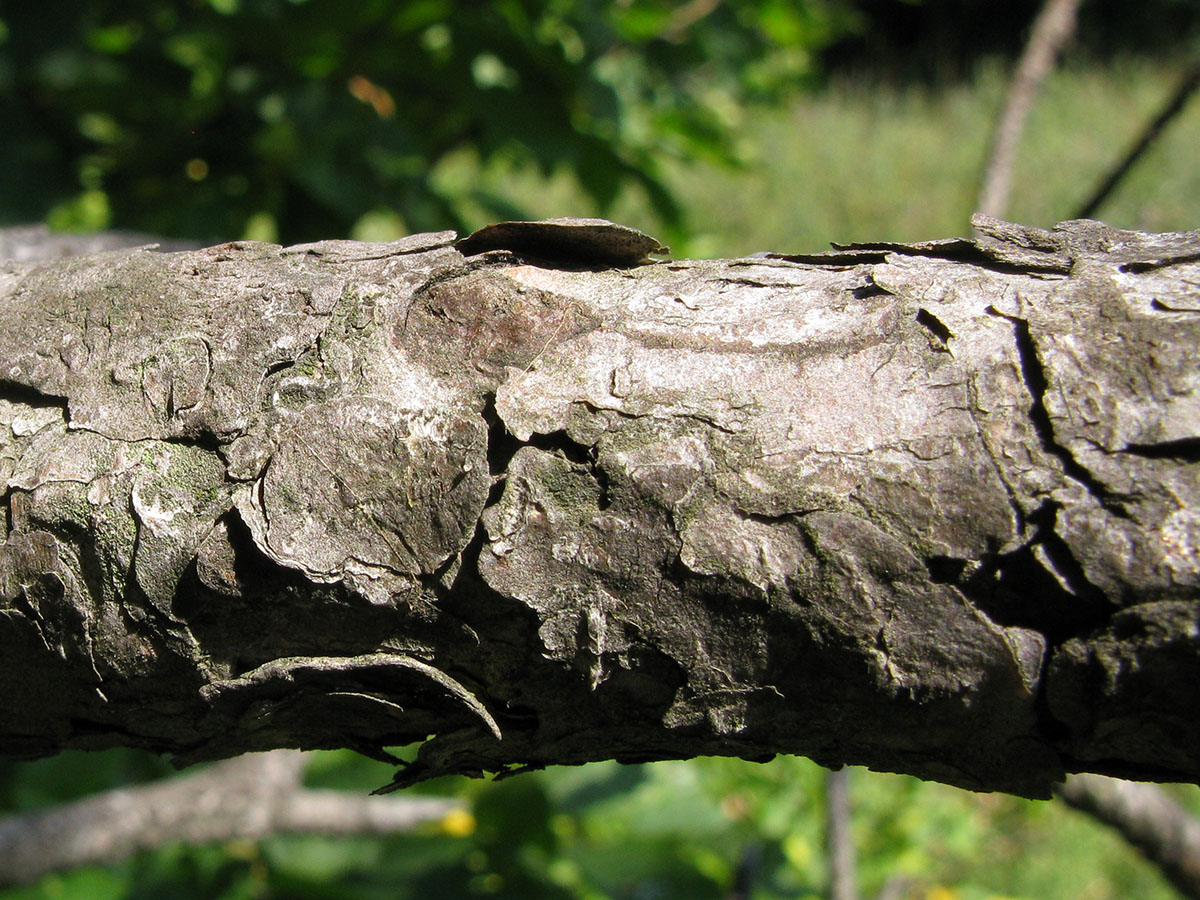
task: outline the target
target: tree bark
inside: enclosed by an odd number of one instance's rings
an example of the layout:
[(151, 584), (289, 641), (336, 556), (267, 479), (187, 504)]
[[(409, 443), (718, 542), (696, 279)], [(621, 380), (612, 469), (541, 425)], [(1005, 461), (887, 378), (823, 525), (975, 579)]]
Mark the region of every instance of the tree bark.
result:
[(383, 759), (389, 746), (421, 743), (389, 788), (446, 773), (500, 772), (610, 758), (637, 761), (716, 754), (763, 760), (784, 752), (1041, 798), (1070, 770), (1189, 782), (1200, 778), (1200, 731), (1192, 691), (1200, 670), (1200, 372), (1200, 232), (1149, 236), (1077, 220), (1045, 232), (978, 217), (979, 239), (854, 246), (823, 255), (639, 264), (658, 245), (634, 231), (587, 219), (492, 228), (456, 245), (450, 232), (377, 245), (335, 241), (290, 248), (247, 242), (172, 254), (136, 250), (0, 267), (0, 660), (0, 752), (20, 757), (122, 745), (169, 753), (181, 764), (280, 747), (350, 747)]

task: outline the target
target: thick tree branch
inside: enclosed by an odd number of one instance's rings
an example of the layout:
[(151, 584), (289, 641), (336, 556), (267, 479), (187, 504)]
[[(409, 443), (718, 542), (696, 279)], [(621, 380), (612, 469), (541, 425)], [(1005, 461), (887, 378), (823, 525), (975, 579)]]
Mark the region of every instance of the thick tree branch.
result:
[(593, 760), (799, 753), (831, 765), (860, 764), (973, 787), (1045, 797), (1067, 770), (1193, 781), (1200, 775), (1200, 725), (1191, 713), (1200, 620), (1200, 396), (1194, 355), (1200, 333), (1200, 233), (1149, 236), (1076, 221), (1047, 232), (978, 218), (979, 240), (863, 245), (820, 256), (640, 264), (657, 243), (609, 223), (571, 221), (492, 228), (455, 246), (453, 234), (418, 235), (392, 244), (226, 245), (192, 253), (120, 252), (0, 269), (0, 752), (23, 756), (126, 744), (172, 754), (181, 764), (270, 748), (350, 746), (381, 759), (387, 746), (424, 742), (394, 786), (449, 772), (501, 771)]

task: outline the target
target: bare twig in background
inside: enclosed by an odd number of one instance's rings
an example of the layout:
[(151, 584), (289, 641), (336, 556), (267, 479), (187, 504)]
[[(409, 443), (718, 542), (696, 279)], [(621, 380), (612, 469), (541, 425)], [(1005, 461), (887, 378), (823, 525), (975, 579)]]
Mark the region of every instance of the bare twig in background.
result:
[(1017, 149), (1028, 112), (1041, 85), (1051, 70), (1060, 51), (1074, 33), (1078, 9), (1083, 0), (1047, 0), (1033, 24), (1028, 43), (1015, 71), (1005, 106), (996, 128), (975, 211), (992, 216), (1003, 216), (1008, 204)]
[(1070, 776), (1056, 792), (1066, 803), (1112, 827), (1161, 870), (1166, 879), (1187, 898), (1200, 898), (1200, 823), (1162, 789), (1152, 785), (1128, 782), (1097, 775), (1077, 774)]
[(907, 895), (909, 891), (914, 889), (918, 883), (915, 879), (902, 875), (890, 877), (875, 896), (875, 900), (900, 900)]
[(664, 39), (676, 42), (683, 40), (689, 28), (716, 10), (720, 5), (721, 0), (689, 0), (673, 12), (663, 32)]
[(1191, 97), (1200, 86), (1200, 59), (1196, 59), (1185, 71), (1176, 90), (1162, 109), (1148, 125), (1135, 143), (1095, 190), (1093, 194), (1079, 209), (1076, 218), (1090, 218), (1108, 198), (1137, 161), (1164, 131), (1166, 127), (1186, 106)]
[(305, 757), (297, 751), (282, 750), (250, 755), (214, 765), (203, 772), (137, 787), (114, 790), (44, 811), (0, 818), (0, 884), (25, 884), (50, 873), (86, 865), (112, 863), (139, 851), (178, 842), (203, 843), (259, 839), (276, 832), (335, 834), (385, 834), (407, 830), (461, 808), (459, 801), (437, 798), (390, 798), (359, 796), (348, 792), (304, 789), (300, 782)]
[(845, 768), (828, 771), (826, 778), (826, 837), (828, 848), (829, 868), (830, 900), (857, 900), (855, 848), (851, 831), (851, 808), (849, 794), (849, 771)]
[(726, 900), (749, 900), (762, 867), (762, 851), (756, 843), (750, 843), (745, 847), (734, 875), (734, 883), (731, 890), (726, 896)]

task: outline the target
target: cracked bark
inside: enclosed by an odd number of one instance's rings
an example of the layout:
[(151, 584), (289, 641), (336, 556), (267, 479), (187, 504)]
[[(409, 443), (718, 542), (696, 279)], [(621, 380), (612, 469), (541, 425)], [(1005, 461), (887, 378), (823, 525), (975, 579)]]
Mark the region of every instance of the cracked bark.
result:
[(1191, 688), (1200, 672), (1200, 371), (1200, 233), (1144, 235), (1079, 220), (1045, 232), (978, 217), (979, 239), (852, 246), (827, 254), (642, 264), (658, 244), (626, 228), (571, 220), (487, 231), (456, 247), (453, 233), (418, 235), (388, 245), (333, 241), (290, 248), (248, 242), (172, 254), (135, 250), (0, 267), (0, 503), (0, 752), (29, 758), (70, 748), (137, 747), (170, 754), (181, 764), (279, 747), (351, 747), (381, 759), (393, 745), (421, 744), (389, 788), (446, 773), (502, 772), (610, 758), (635, 761), (717, 754), (764, 760), (780, 752), (1042, 798), (1071, 770), (1150, 780), (1199, 780), (1200, 729)]

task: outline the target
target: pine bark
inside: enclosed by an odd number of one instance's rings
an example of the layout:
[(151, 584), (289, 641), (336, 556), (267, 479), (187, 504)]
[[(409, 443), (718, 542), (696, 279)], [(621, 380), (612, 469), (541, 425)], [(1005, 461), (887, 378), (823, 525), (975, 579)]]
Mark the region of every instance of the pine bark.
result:
[(193, 252), (114, 251), (53, 261), (0, 263), (0, 753), (23, 757), (122, 745), (171, 754), (180, 764), (281, 747), (350, 747), (383, 759), (389, 747), (420, 744), (389, 788), (446, 773), (500, 772), (590, 761), (802, 754), (827, 765), (859, 764), (978, 789), (1045, 797), (1067, 772), (1098, 772), (1145, 780), (1200, 780), (1200, 723), (1193, 695), (1200, 671), (1200, 232), (1151, 236), (1078, 220), (1043, 231), (978, 217), (978, 239), (860, 245), (817, 255), (646, 262), (654, 243), (625, 228), (575, 220), (491, 231), (462, 242), (443, 232), (381, 245), (334, 241), (289, 248), (243, 241)]

